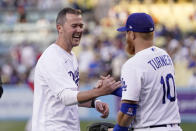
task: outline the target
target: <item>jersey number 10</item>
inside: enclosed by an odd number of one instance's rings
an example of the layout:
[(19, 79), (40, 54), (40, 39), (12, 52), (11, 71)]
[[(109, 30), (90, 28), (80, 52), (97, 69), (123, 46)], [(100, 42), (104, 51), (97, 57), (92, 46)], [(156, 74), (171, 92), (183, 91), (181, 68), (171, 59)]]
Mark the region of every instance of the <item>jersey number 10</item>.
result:
[[(172, 74), (169, 73), (165, 78), (165, 81), (164, 78), (165, 77), (161, 76), (161, 80), (160, 83), (162, 84), (163, 90), (163, 96), (162, 103), (165, 104), (166, 100), (165, 102), (166, 92), (166, 86), (167, 88), (167, 99), (171, 100), (170, 101), (170, 102), (174, 102), (176, 100), (175, 85), (174, 79), (172, 75)], [(174, 95), (172, 98), (170, 91), (171, 90), (173, 89), (174, 91)], [(171, 86), (171, 82), (168, 80), (172, 80), (172, 84)], [(166, 80), (166, 85), (165, 83)]]

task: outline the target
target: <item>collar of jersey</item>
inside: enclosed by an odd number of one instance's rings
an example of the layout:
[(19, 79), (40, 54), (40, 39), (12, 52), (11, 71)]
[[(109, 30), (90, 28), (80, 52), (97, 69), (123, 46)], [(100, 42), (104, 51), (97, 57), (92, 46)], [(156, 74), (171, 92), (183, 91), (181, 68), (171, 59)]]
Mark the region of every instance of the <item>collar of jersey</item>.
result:
[(71, 50), (71, 54), (69, 53), (65, 50), (55, 43), (53, 45), (57, 47), (57, 48), (60, 52), (62, 55), (67, 56), (65, 57), (72, 61), (73, 59), (73, 52)]
[(156, 46), (153, 45), (140, 51), (135, 54), (136, 55), (146, 51), (151, 48)]

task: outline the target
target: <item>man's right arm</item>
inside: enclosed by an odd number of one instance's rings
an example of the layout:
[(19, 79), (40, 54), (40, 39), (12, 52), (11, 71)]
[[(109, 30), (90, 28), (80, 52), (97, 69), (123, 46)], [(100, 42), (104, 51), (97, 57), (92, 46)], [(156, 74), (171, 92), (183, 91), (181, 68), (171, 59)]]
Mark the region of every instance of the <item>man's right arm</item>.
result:
[(82, 92), (79, 92), (77, 96), (78, 103), (82, 103), (98, 97), (101, 96), (107, 95), (109, 94), (121, 86), (121, 82), (119, 81), (116, 82), (113, 77), (108, 76), (106, 77), (102, 77), (103, 81), (102, 79), (102, 84), (98, 87), (91, 90), (86, 91)]
[(102, 84), (99, 87), (95, 88), (92, 89), (87, 91), (83, 91), (79, 92), (79, 91), (66, 90), (62, 91), (59, 95), (60, 100), (61, 98), (62, 103), (64, 103), (66, 105), (72, 105), (77, 103), (81, 104), (93, 99), (98, 98), (96, 97), (107, 95), (109, 94), (121, 86), (121, 82), (119, 81), (117, 82), (113, 79), (115, 78), (110, 77), (106, 77), (102, 80)]

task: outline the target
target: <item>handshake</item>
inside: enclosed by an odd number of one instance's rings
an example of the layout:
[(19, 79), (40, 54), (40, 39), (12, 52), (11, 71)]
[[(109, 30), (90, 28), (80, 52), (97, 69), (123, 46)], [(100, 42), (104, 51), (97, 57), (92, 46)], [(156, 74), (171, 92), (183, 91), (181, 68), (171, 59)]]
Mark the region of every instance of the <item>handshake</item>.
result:
[(122, 97), (122, 92), (123, 86), (121, 82), (122, 81), (115, 81), (114, 78), (109, 75), (105, 77), (103, 76), (101, 76), (101, 80), (98, 80), (95, 87), (97, 89), (100, 91), (101, 96), (106, 95), (112, 94), (113, 95), (120, 97)]

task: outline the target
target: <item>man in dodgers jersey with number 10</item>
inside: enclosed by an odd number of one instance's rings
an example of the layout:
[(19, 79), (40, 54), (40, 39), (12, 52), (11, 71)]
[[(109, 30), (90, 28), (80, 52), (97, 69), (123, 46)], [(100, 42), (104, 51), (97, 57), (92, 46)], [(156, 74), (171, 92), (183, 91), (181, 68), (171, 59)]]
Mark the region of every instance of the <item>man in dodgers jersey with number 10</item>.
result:
[(175, 77), (174, 67), (172, 61), (170, 57), (164, 50), (157, 47), (153, 45), (153, 40), (154, 24), (151, 16), (145, 13), (133, 13), (127, 18), (126, 26), (118, 29), (121, 32), (126, 31), (127, 51), (134, 56), (131, 58), (123, 65), (121, 73), (121, 79), (123, 84), (122, 93), (121, 106), (120, 110), (118, 114), (117, 123), (113, 130), (116, 131), (128, 131), (128, 127), (131, 126), (136, 131), (181, 131), (179, 124), (181, 122), (179, 112), (176, 93), (174, 75)]

